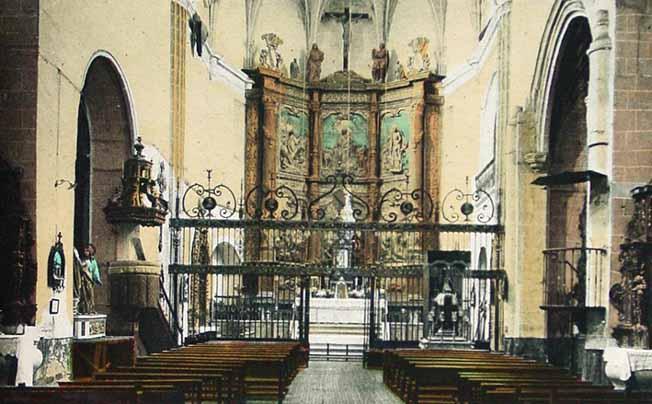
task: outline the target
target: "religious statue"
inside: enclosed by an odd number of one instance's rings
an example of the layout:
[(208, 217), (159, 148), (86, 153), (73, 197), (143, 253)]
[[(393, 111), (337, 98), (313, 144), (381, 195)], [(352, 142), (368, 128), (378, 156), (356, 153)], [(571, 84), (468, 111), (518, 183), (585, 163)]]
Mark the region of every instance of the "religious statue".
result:
[(389, 54), (386, 48), (384, 43), (381, 43), (379, 49), (373, 49), (372, 54), (373, 63), (372, 70), (372, 75), (375, 82), (385, 82), (386, 73), (389, 62)]
[(265, 49), (261, 49), (259, 55), (259, 67), (269, 67), (267, 60), (267, 50)]
[(189, 27), (191, 31), (190, 40), (191, 38), (191, 48), (194, 56), (196, 50), (196, 53), (200, 58), (202, 55), (203, 46), (206, 41), (209, 34), (207, 29), (203, 23), (199, 15), (195, 12), (189, 20)]
[(318, 47), (316, 43), (314, 43), (308, 57), (306, 72), (306, 80), (311, 83), (320, 81), (321, 69), (321, 65), (324, 59), (324, 54)]
[(397, 60), (396, 63), (394, 71), (393, 80), (398, 81), (407, 79), (407, 72), (405, 68), (399, 60)]
[(48, 286), (56, 291), (60, 291), (64, 288), (65, 272), (65, 257), (63, 245), (61, 241), (62, 235), (60, 231), (57, 236), (57, 242), (51, 247), (48, 262)]
[(78, 313), (83, 314), (95, 314), (94, 299), (94, 293), (93, 289), (95, 285), (102, 285), (100, 277), (99, 267), (95, 258), (96, 249), (93, 244), (89, 244), (84, 248), (83, 259), (75, 247), (74, 252), (75, 259), (74, 266), (74, 296), (79, 299), (78, 308)]
[(301, 75), (300, 68), (296, 58), (294, 58), (290, 65), (290, 77), (293, 79), (299, 80)]
[(305, 150), (299, 137), (295, 134), (294, 129), (290, 128), (282, 133), (280, 148), (280, 156), (279, 160), (281, 169), (286, 170), (292, 168), (301, 170), (303, 168), (305, 160)]
[[(430, 71), (429, 41), (429, 39), (425, 37), (418, 37), (409, 42), (409, 46), (412, 48), (413, 56), (411, 57), (410, 70), (421, 71)], [(420, 61), (420, 66), (416, 65)]]
[(340, 277), (338, 281), (336, 283), (335, 289), (336, 293), (335, 294), (335, 298), (340, 299), (347, 299), (348, 297), (348, 288), (346, 283), (343, 277)]
[(263, 54), (265, 55), (267, 60), (265, 64), (260, 64), (280, 71), (282, 60), (278, 47), (283, 44), (283, 40), (278, 36), (274, 33), (266, 33), (260, 37), (266, 42), (267, 51), (263, 53), (264, 49), (261, 52), (261, 59)]
[(457, 296), (453, 289), (451, 279), (446, 279), (443, 286), (443, 290), (434, 298), (435, 314), (435, 321), (437, 325), (437, 329), (441, 331), (450, 331), (457, 332), (457, 328), (460, 315), (460, 308)]
[(397, 174), (403, 173), (404, 169), (404, 158), (408, 145), (404, 138), (404, 134), (395, 126), (386, 144), (386, 149), (384, 154), (386, 167), (391, 172)]
[(161, 159), (159, 166), (159, 173), (157, 177), (156, 181), (160, 195), (164, 195), (167, 189), (167, 181), (165, 171), (165, 162)]

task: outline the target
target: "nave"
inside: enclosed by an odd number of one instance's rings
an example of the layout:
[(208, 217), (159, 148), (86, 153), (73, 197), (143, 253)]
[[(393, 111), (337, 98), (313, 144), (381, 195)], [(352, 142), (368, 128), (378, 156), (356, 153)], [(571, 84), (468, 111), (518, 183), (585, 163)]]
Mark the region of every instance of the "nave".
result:
[(304, 369), (296, 378), (290, 387), (285, 402), (291, 404), (348, 403), (353, 404), (364, 403), (387, 404), (398, 404), (403, 402), (382, 384), (382, 371), (362, 368), (359, 362), (339, 362), (313, 361), (308, 368)]
[(611, 386), (593, 384), (564, 369), (524, 358), (479, 350), (416, 349), (376, 350), (367, 354), (367, 368), (377, 364), (376, 369), (365, 368), (358, 362), (309, 361), (309, 351), (294, 343), (248, 343), (240, 341), (224, 342), (211, 341), (182, 347), (155, 354), (128, 358), (130, 364), (121, 363), (118, 357), (110, 357), (88, 377), (78, 376), (71, 382), (61, 382), (55, 387), (0, 387), (0, 404), (78, 404), (239, 403), (266, 404), (270, 403), (307, 404), (336, 403), (424, 403), (441, 404), (464, 403), (472, 404), (525, 403), (572, 404), (631, 404), (652, 403), (650, 394), (617, 391)]

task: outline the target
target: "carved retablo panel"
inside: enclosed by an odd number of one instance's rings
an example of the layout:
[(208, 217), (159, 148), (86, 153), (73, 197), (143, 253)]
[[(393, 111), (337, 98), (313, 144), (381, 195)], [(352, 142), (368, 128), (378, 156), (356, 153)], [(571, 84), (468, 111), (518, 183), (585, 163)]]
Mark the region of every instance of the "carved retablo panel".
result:
[(321, 173), (322, 177), (333, 174), (339, 171), (349, 173), (356, 177), (366, 177), (369, 151), (368, 126), (367, 118), (361, 114), (352, 112), (347, 119), (344, 113), (335, 112), (324, 116), (322, 123), (323, 130), (322, 143), (322, 162)]
[(408, 149), (411, 138), (410, 133), (411, 125), (409, 113), (402, 111), (383, 113), (381, 121), (381, 136), (380, 140), (381, 152), (381, 169), (382, 175), (407, 175), (409, 170), (409, 161), (410, 157)]
[(292, 108), (284, 105), (280, 110), (278, 124), (278, 135), (279, 139), (278, 156), (278, 168), (280, 172), (303, 175), (307, 174), (308, 160), (308, 143), (307, 139), (308, 129), (308, 116), (306, 112)]

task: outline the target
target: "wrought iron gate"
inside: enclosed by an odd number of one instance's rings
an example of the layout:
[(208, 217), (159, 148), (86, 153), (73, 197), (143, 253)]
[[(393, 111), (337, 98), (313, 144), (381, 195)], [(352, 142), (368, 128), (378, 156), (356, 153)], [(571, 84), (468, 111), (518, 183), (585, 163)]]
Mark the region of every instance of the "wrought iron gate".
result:
[[(176, 214), (170, 223), (172, 246), (168, 285), (177, 320), (185, 338), (287, 340), (310, 341), (310, 298), (363, 299), (365, 308), (365, 335), (368, 346), (412, 346), (427, 338), (437, 336), (439, 329), (437, 296), (444, 292), (443, 279), (452, 284), (458, 308), (454, 336), (472, 341), (489, 341), (499, 312), (497, 308), (504, 277), (499, 265), (497, 252), (501, 238), (501, 226), (492, 222), (494, 209), (492, 200), (457, 191), (438, 208), (424, 190), (406, 192), (393, 187), (376, 199), (354, 193), (353, 178), (345, 174), (332, 175), (321, 185), (322, 193), (315, 197), (299, 197), (284, 185), (274, 189), (255, 188), (239, 199), (224, 185), (194, 184), (186, 189), (176, 201)], [(480, 269), (476, 258), (465, 262), (428, 260), (428, 252), (447, 251), (467, 251), (469, 256), (482, 249), (488, 250), (489, 264)], [(487, 320), (479, 327), (481, 312)]]

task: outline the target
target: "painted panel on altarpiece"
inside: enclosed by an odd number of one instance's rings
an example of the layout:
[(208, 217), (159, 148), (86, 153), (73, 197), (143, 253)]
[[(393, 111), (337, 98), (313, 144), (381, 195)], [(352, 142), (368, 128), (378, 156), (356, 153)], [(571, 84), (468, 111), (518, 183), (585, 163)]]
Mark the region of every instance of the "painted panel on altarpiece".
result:
[(322, 155), (322, 162), (321, 173), (322, 177), (340, 171), (346, 172), (356, 177), (365, 177), (367, 173), (367, 162), (369, 153), (368, 124), (366, 117), (358, 113), (351, 113), (348, 120), (344, 113), (336, 112), (326, 116), (323, 120)]
[(409, 158), (410, 158), (408, 148), (411, 136), (410, 133), (411, 123), (409, 113), (401, 110), (396, 112), (387, 112), (382, 115), (381, 124), (381, 161), (382, 173), (385, 175), (403, 175), (408, 174)]
[(308, 117), (307, 113), (287, 106), (283, 106), (280, 111), (278, 123), (279, 145), (279, 171), (296, 174), (307, 174), (308, 158), (307, 154), (308, 144), (307, 140), (308, 124)]

